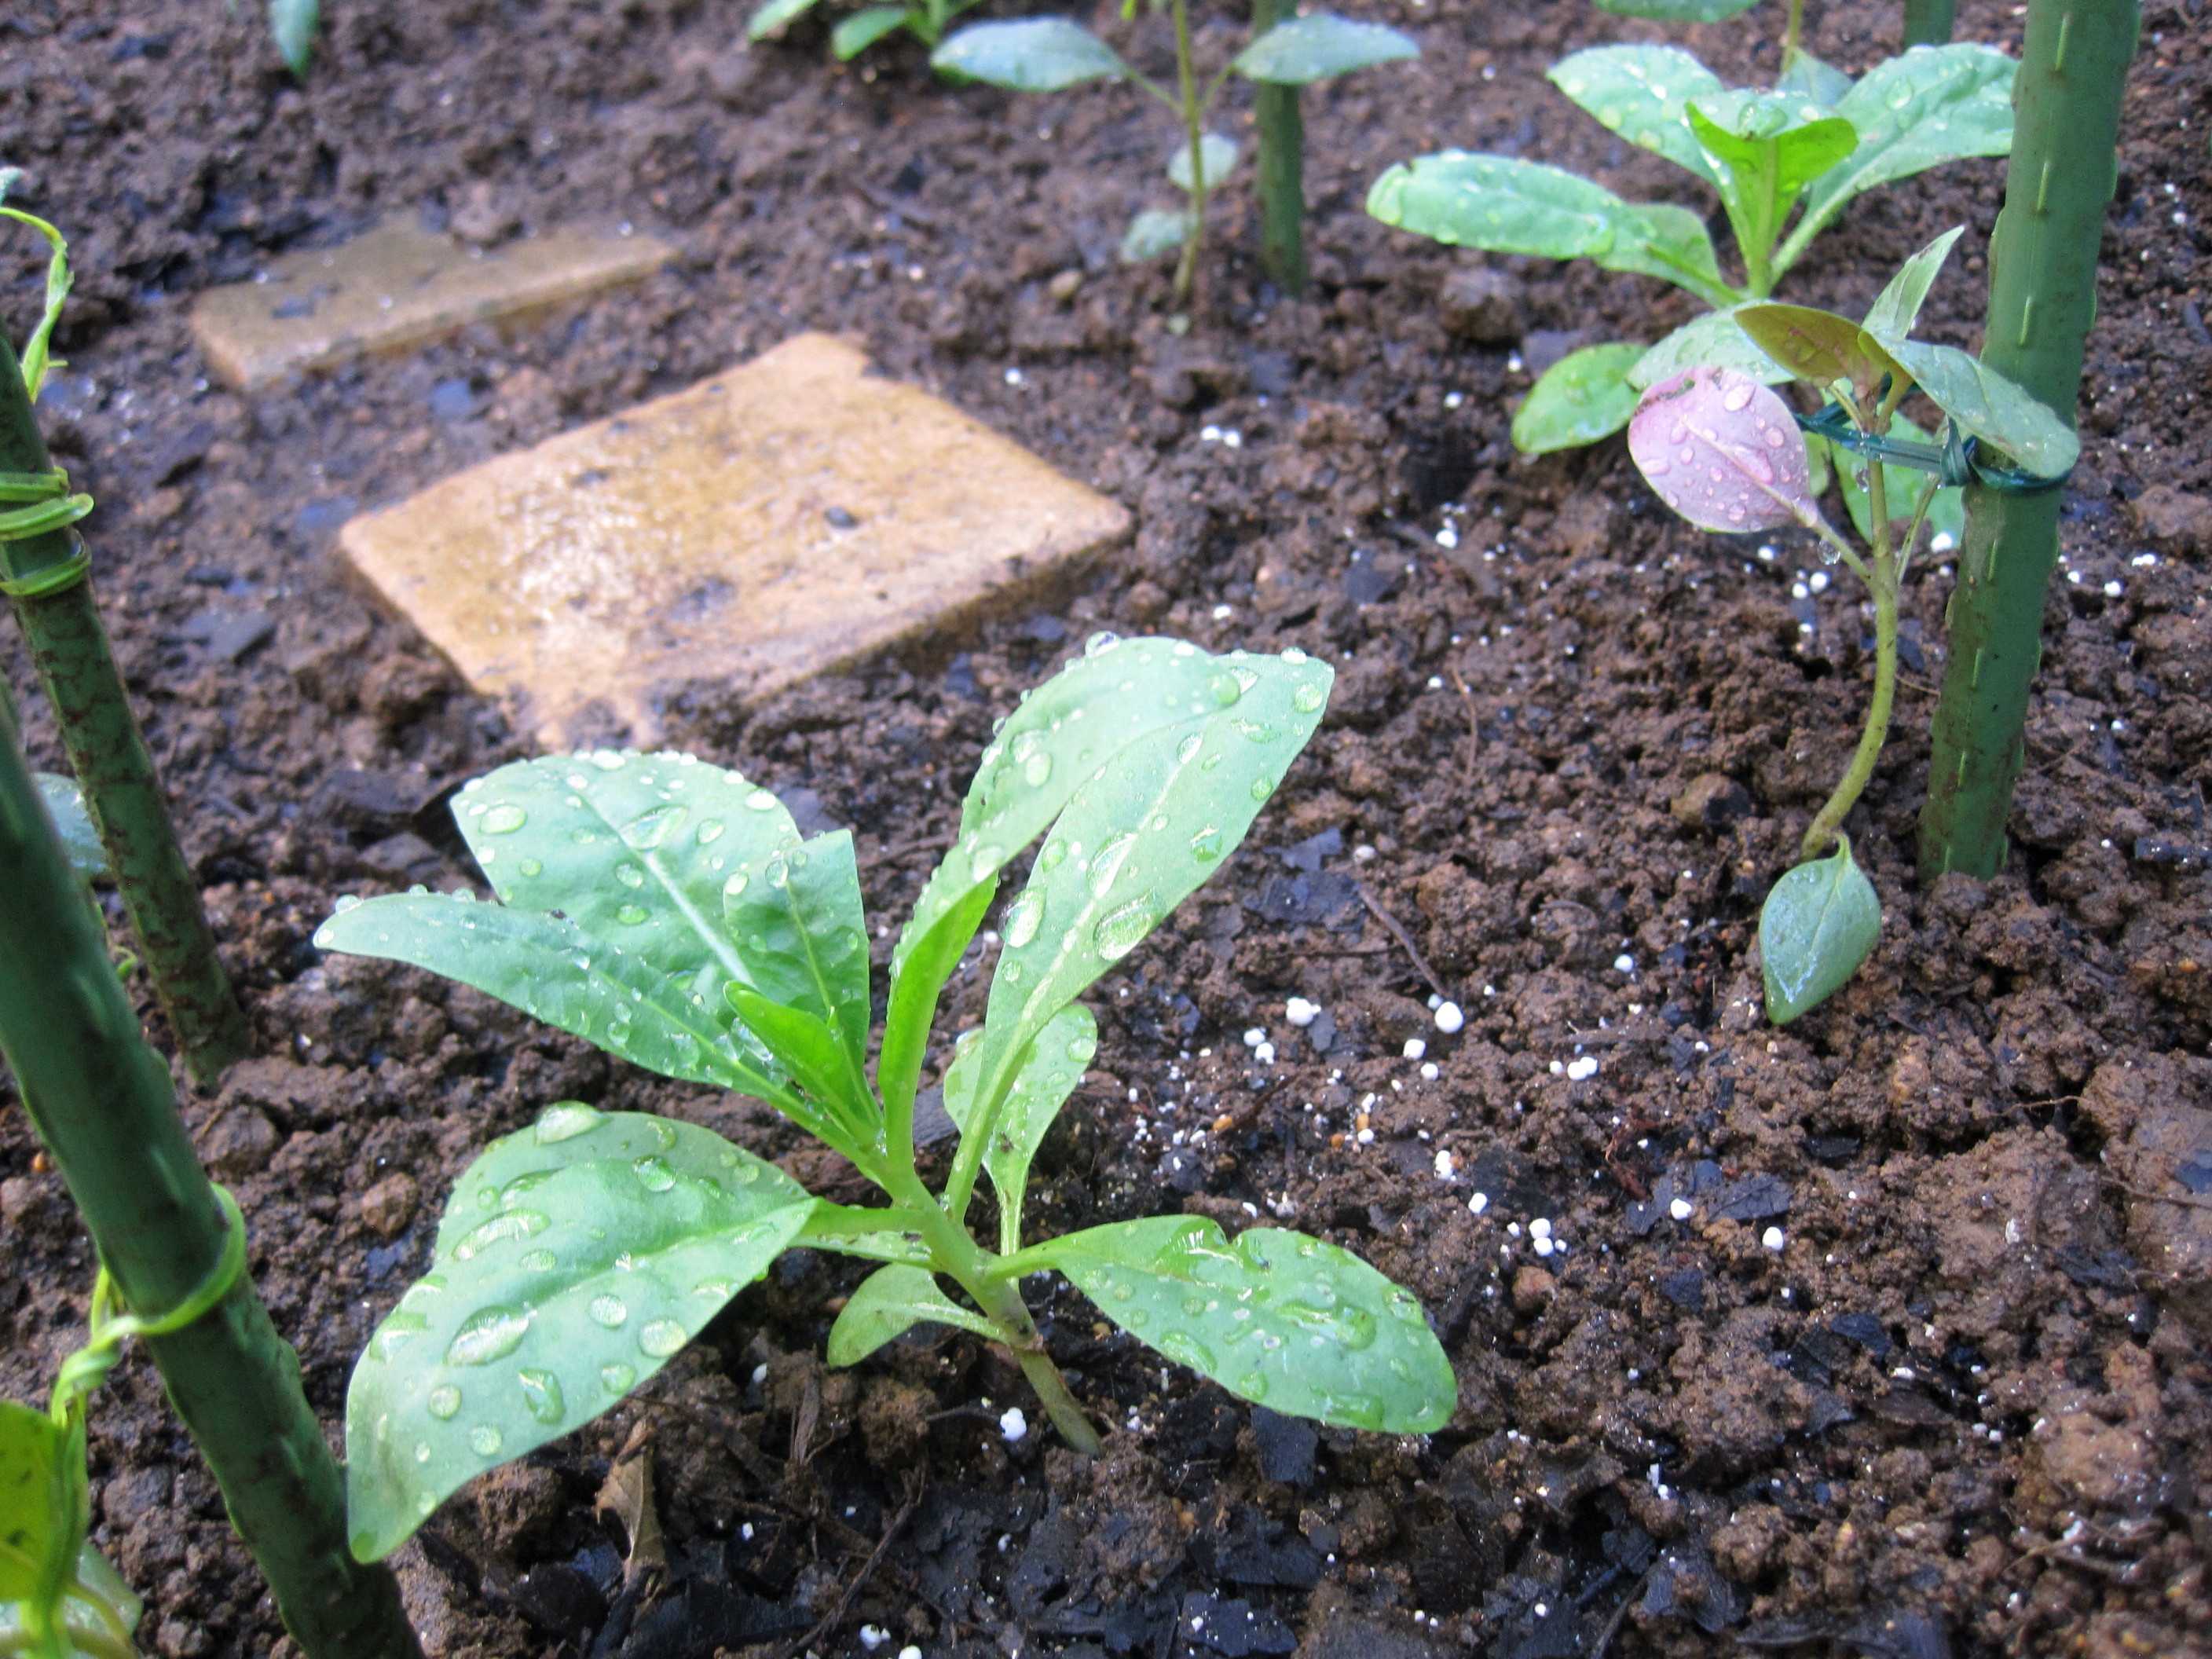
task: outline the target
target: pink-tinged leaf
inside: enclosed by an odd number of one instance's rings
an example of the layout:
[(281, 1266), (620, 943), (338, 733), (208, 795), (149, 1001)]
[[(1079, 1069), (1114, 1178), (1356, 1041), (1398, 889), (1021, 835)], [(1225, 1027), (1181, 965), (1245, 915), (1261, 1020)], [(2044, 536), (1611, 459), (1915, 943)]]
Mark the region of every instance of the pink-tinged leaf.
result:
[(1665, 380), (1646, 391), (1628, 428), (1629, 453), (1656, 492), (1677, 513), (1701, 528), (1721, 532), (1760, 532), (1793, 523), (1812, 526), (1820, 520), (1809, 490), (1807, 457), (1792, 415), (1776, 392), (1742, 374), (1718, 367), (1698, 367)]

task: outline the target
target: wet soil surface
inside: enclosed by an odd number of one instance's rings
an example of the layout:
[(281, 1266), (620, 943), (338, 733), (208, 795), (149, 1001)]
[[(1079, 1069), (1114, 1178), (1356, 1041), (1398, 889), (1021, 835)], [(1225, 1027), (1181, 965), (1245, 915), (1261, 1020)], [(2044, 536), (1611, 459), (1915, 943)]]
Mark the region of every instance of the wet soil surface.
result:
[[(0, 134), (81, 267), (47, 416), (57, 453), (100, 498), (98, 584), (262, 1050), (185, 1110), (210, 1165), (245, 1200), (260, 1285), (333, 1426), (353, 1356), (427, 1255), (441, 1194), (475, 1150), (564, 1097), (714, 1124), (820, 1182), (836, 1172), (761, 1108), (647, 1079), (428, 975), (317, 955), (308, 936), (342, 893), (471, 881), (441, 801), (528, 738), (343, 580), (332, 538), (346, 515), (817, 327), (835, 330), (1136, 509), (1136, 540), (1056, 602), (747, 708), (737, 686), (671, 696), (670, 737), (858, 835), (871, 908), (895, 923), (943, 847), (991, 723), (1096, 629), (1325, 654), (1340, 672), (1331, 717), (1237, 859), (1097, 990), (1100, 1056), (1040, 1166), (1036, 1231), (1180, 1208), (1237, 1224), (1279, 1216), (1347, 1245), (1422, 1295), (1461, 1378), (1457, 1414), (1424, 1441), (1320, 1430), (1246, 1407), (1111, 1334), (1072, 1291), (1041, 1307), (1054, 1350), (1111, 1433), (1095, 1462), (1000, 1428), (1019, 1376), (965, 1336), (911, 1340), (847, 1373), (818, 1358), (848, 1262), (790, 1255), (637, 1399), (448, 1504), (399, 1563), (432, 1650), (488, 1656), (959, 1653), (1564, 1656), (1762, 1650), (1891, 1655), (2205, 1651), (2212, 1546), (2212, 922), (2203, 792), (2212, 758), (2212, 447), (2204, 437), (2212, 71), (2202, 0), (2153, 0), (2130, 90), (2075, 472), (2006, 873), (1915, 885), (1910, 863), (1950, 573), (1932, 558), (1911, 583), (1899, 729), (1851, 829), (1887, 908), (1881, 946), (1849, 989), (1785, 1032), (1762, 1024), (1753, 945), (1757, 905), (1849, 751), (1871, 667), (1867, 617), (1802, 541), (1721, 542), (1658, 510), (1617, 446), (1531, 462), (1510, 453), (1504, 416), (1534, 372), (1573, 343), (1657, 335), (1687, 313), (1639, 279), (1452, 253), (1370, 222), (1358, 204), (1383, 165), (1447, 143), (1536, 155), (1686, 201), (1678, 177), (1584, 118), (1540, 79), (1563, 49), (1660, 31), (1581, 7), (1450, 3), (1400, 12), (1426, 57), (1309, 97), (1315, 289), (1293, 304), (1261, 284), (1240, 185), (1187, 335), (1169, 325), (1164, 274), (1113, 262), (1127, 214), (1158, 199), (1164, 116), (1125, 88), (1030, 100), (936, 85), (908, 46), (836, 70), (816, 28), (747, 52), (730, 5), (338, 5), (304, 89), (276, 69), (252, 6), (27, 2), (0, 22)], [(580, 214), (626, 214), (684, 249), (644, 286), (508, 337), (489, 331), (247, 397), (209, 386), (184, 325), (194, 292), (393, 213), (489, 238)], [(92, 1426), (98, 1540), (148, 1597), (147, 1647), (172, 1656), (289, 1647), (144, 1364), (118, 1372)], [(65, 1194), (17, 1112), (0, 1113), (0, 1392), (36, 1399), (80, 1331), (94, 1265)], [(1936, 231), (1969, 226), (1930, 331), (1971, 344), (2001, 165), (1978, 161), (1913, 181), (1849, 214), (1790, 294), (1851, 307)], [(1858, 70), (1893, 46), (1894, 4), (1813, 4), (1815, 49)], [(1774, 7), (1691, 38), (1731, 80), (1772, 73)], [(625, 1577), (621, 1500), (648, 1469), (665, 1567)], [(1968, 3), (1960, 33), (2018, 50), (2018, 7)], [(947, 1030), (981, 1018), (988, 945), (953, 983)], [(1, 272), (20, 334), (36, 267), (15, 243)], [(1242, 25), (1208, 8), (1201, 51), (1225, 58)], [(1152, 21), (1124, 32), (1155, 70), (1168, 39)]]

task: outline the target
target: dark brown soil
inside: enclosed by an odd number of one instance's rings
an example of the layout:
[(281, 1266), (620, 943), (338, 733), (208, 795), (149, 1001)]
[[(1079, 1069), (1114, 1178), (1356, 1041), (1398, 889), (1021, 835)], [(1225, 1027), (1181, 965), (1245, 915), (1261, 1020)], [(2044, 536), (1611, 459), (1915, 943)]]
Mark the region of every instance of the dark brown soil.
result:
[[(46, 409), (58, 454), (99, 496), (100, 587), (263, 1056), (185, 1109), (242, 1200), (278, 1325), (333, 1426), (354, 1355), (419, 1268), (446, 1185), (483, 1143), (562, 1096), (680, 1114), (825, 1167), (763, 1110), (637, 1075), (487, 1001), (414, 971), (319, 957), (307, 942), (339, 893), (471, 872), (436, 803), (525, 749), (418, 639), (341, 578), (336, 526), (455, 468), (673, 388), (811, 326), (859, 335), (886, 371), (919, 380), (1128, 502), (1135, 546), (1058, 610), (996, 623), (748, 708), (720, 687), (672, 701), (676, 743), (858, 830), (869, 901), (895, 921), (949, 837), (990, 722), (1095, 628), (1317, 652), (1340, 690), (1252, 845), (1154, 941), (1101, 983), (1098, 1067), (1048, 1148), (1033, 1224), (1042, 1231), (1176, 1207), (1323, 1232), (1415, 1288), (1461, 1378), (1461, 1407), (1425, 1442), (1318, 1431), (1249, 1409), (1053, 1302), (1050, 1340), (1111, 1437), (1087, 1463), (995, 1413), (1026, 1397), (1012, 1369), (963, 1336), (903, 1346), (852, 1373), (818, 1358), (832, 1299), (858, 1275), (830, 1258), (791, 1257), (638, 1400), (450, 1504), (400, 1559), (433, 1651), (486, 1655), (1707, 1652), (1737, 1645), (1895, 1656), (2208, 1651), (2212, 1556), (2212, 65), (2202, 0), (2153, 0), (2129, 106), (2068, 512), (2008, 869), (1916, 886), (1910, 871), (1948, 572), (1929, 567), (1910, 598), (1900, 724), (1852, 827), (1888, 908), (1868, 970), (1784, 1032), (1762, 1024), (1752, 954), (1756, 906), (1847, 753), (1871, 666), (1843, 586), (1792, 585), (1820, 568), (1807, 545), (1766, 562), (1657, 508), (1618, 447), (1528, 462), (1504, 429), (1531, 370), (1566, 347), (1681, 319), (1650, 284), (1498, 261), (1502, 291), (1454, 293), (1480, 260), (1387, 231), (1358, 210), (1386, 163), (1445, 144), (1501, 148), (1672, 191), (1668, 169), (1583, 118), (1540, 78), (1564, 49), (1660, 38), (1579, 4), (1444, 3), (1385, 14), (1427, 55), (1309, 99), (1316, 283), (1290, 304), (1264, 289), (1241, 189), (1187, 335), (1164, 313), (1164, 278), (1111, 252), (1133, 208), (1156, 198), (1160, 112), (1124, 88), (1022, 100), (937, 85), (906, 46), (830, 67), (817, 29), (749, 53), (735, 4), (331, 6), (315, 74), (296, 88), (275, 64), (253, 5), (27, 1), (0, 19), (0, 148), (64, 223), (82, 271)], [(617, 212), (672, 235), (683, 255), (642, 288), (501, 338), (483, 333), (248, 398), (211, 388), (187, 339), (189, 297), (382, 213), (477, 231)], [(261, 1654), (289, 1646), (155, 1380), (127, 1364), (97, 1402), (97, 1537), (149, 1601), (146, 1643), (163, 1655)], [(79, 1335), (93, 1263), (20, 1112), (0, 1113), (0, 1394), (38, 1399)], [(2002, 172), (1973, 163), (1853, 211), (1792, 293), (1863, 305), (1905, 255), (1946, 225), (1984, 246)], [(592, 1504), (626, 1446), (649, 1459), (668, 1567), (624, 1588), (618, 1532)], [(1893, 46), (1897, 7), (1812, 7), (1817, 50), (1853, 69)], [(1693, 40), (1732, 79), (1771, 70), (1775, 7)], [(1973, 340), (1978, 256), (1934, 302), (1942, 337)], [(1962, 6), (1961, 34), (2018, 50), (2020, 9)], [(11, 240), (2, 276), (19, 335), (36, 268)], [(955, 1024), (980, 1017), (980, 966), (955, 982)], [(1203, 50), (1218, 60), (1242, 24), (1210, 7)], [(1462, 1005), (1466, 1027), (1432, 1029), (1428, 999)], [(1309, 1032), (1283, 1017), (1304, 996), (1329, 1013)], [(1280, 1051), (1263, 1066), (1242, 1035), (1264, 1026)]]

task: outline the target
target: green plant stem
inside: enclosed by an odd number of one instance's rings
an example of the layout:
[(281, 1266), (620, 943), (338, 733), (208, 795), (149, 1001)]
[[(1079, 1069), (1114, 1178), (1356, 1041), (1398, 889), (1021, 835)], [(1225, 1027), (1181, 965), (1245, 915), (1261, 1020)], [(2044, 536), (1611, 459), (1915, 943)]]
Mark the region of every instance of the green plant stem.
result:
[[(184, 1304), (224, 1257), (228, 1223), (179, 1120), (167, 1067), (144, 1040), (99, 934), (76, 897), (75, 884), (12, 732), (0, 739), (0, 869), (8, 872), (7, 901), (0, 905), (0, 1044), (29, 1115), (69, 1187), (126, 1308), (155, 1316)], [(285, 1624), (309, 1659), (413, 1659), (419, 1654), (389, 1571), (357, 1565), (348, 1552), (342, 1479), (302, 1390), (296, 1354), (276, 1334), (249, 1279), (242, 1274), (214, 1310), (173, 1334), (145, 1339), (176, 1409), (208, 1462), (236, 1528), (268, 1578)]]
[(1193, 290), (1206, 225), (1208, 183), (1205, 174), (1202, 144), (1204, 106), (1197, 86), (1187, 0), (1170, 0), (1176, 45), (1178, 88), (1192, 173), (1191, 222), (1174, 277), (1172, 295), (1178, 307), (1187, 302)]
[[(1255, 86), (1254, 105), (1257, 140), (1256, 162), (1261, 217), (1261, 260), (1267, 275), (1288, 295), (1301, 295), (1307, 290), (1308, 271), (1303, 242), (1303, 127), (1298, 88), (1263, 84)], [(1295, 15), (1296, 0), (1253, 0), (1252, 33), (1255, 39)]]
[(1790, 0), (1781, 55), (1781, 71), (1786, 75), (1802, 50), (1804, 0)]
[(1955, 0), (1904, 0), (1903, 45), (1908, 49), (1914, 46), (1947, 44), (1950, 40), (1955, 21)]
[[(251, 1033), (222, 967), (202, 907), (199, 889), (177, 842), (166, 803), (87, 579), (44, 594), (12, 597), (10, 602), (52, 708), (67, 753), (99, 833), (155, 991), (193, 1080), (205, 1087), (251, 1048)], [(39, 473), (51, 466), (12, 346), (0, 338), (0, 471)], [(78, 555), (77, 533), (66, 529), (0, 546), (5, 576), (15, 580), (66, 565)]]
[(1805, 832), (1800, 848), (1801, 859), (1810, 860), (1825, 854), (1870, 779), (1891, 726), (1897, 674), (1899, 620), (1899, 561), (1893, 553), (1883, 470), (1878, 463), (1870, 468), (1868, 487), (1875, 544), (1863, 572), (1875, 604), (1876, 642), (1875, 678), (1862, 735), (1846, 772)]
[[(2115, 179), (2116, 140), (2125, 72), (2136, 45), (2140, 11), (2132, 0), (2031, 0), (2022, 62), (2015, 82), (2015, 137), (1990, 254), (1990, 290), (1983, 361), (2039, 398), (2072, 427), (2078, 399), (2085, 338), (2094, 313), (2097, 250)], [(1933, 725), (1930, 786), (1919, 823), (1918, 868), (1924, 881), (1953, 869), (1987, 878), (2004, 862), (2004, 829), (2022, 758), (2027, 702), (2040, 658), (2043, 605), (2057, 557), (2060, 491), (2002, 494), (1976, 483), (1966, 488), (1966, 521), (1947, 622), (1948, 659)]]

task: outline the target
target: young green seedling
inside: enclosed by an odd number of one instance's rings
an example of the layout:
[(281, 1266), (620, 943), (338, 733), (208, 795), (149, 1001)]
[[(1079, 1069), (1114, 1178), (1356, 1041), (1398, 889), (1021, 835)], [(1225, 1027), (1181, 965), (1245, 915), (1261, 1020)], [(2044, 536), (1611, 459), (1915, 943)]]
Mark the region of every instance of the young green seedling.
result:
[[(943, 70), (1021, 92), (1054, 92), (1100, 79), (1128, 80), (1176, 112), (1182, 133), (1167, 162), (1167, 176), (1185, 198), (1181, 208), (1146, 210), (1134, 216), (1123, 240), (1122, 258), (1138, 263), (1181, 249), (1172, 289), (1176, 304), (1183, 303), (1191, 291), (1206, 228), (1208, 198), (1236, 165), (1239, 149), (1232, 138), (1206, 130), (1206, 117), (1232, 72), (1265, 87), (1299, 88), (1380, 64), (1418, 56), (1417, 43), (1396, 30), (1323, 12), (1291, 18), (1259, 33), (1237, 56), (1201, 86), (1194, 58), (1187, 0), (1165, 0), (1174, 22), (1177, 76), (1174, 92), (1145, 76), (1097, 36), (1068, 19), (1053, 17), (979, 24), (963, 29), (933, 52), (932, 63)], [(1123, 17), (1133, 18), (1138, 0), (1124, 0)]]
[[(981, 0), (920, 0), (920, 3), (868, 5), (842, 18), (830, 34), (830, 46), (836, 58), (847, 62), (889, 35), (902, 30), (928, 47), (937, 46), (952, 21)], [(748, 40), (757, 42), (775, 33), (815, 8), (820, 0), (766, 0), (754, 10), (746, 26)]]
[[(1944, 488), (1971, 477), (1999, 488), (2063, 476), (2077, 453), (2073, 434), (2039, 402), (1964, 352), (1910, 338), (1922, 302), (1960, 232), (1951, 231), (1914, 256), (1885, 289), (1863, 323), (1812, 308), (1773, 303), (1746, 304), (1735, 315), (1744, 334), (1784, 373), (1833, 399), (1830, 410), (1807, 423), (1831, 451), (1868, 550), (1863, 558), (1821, 515), (1798, 421), (1769, 386), (1726, 364), (1680, 370), (1644, 393), (1628, 426), (1629, 453), (1655, 490), (1680, 514), (1707, 531), (1744, 533), (1796, 525), (1820, 538), (1824, 560), (1845, 564), (1867, 584), (1875, 615), (1875, 674), (1861, 738), (1844, 775), (1803, 835), (1800, 864), (1778, 880), (1763, 907), (1759, 928), (1768, 1018), (1783, 1025), (1819, 1004), (1848, 981), (1878, 940), (1881, 910), (1874, 887), (1856, 865), (1842, 823), (1869, 781), (1890, 726), (1896, 675), (1899, 592), (1917, 541)], [(1899, 404), (1917, 388), (1943, 412), (1947, 433), (1942, 447), (1897, 438)], [(1900, 534), (1897, 524), (1913, 469), (1935, 474), (1917, 487)], [(1977, 447), (2008, 452), (2018, 470), (1981, 460)]]
[[(1593, 443), (1622, 428), (1641, 392), (1694, 365), (1722, 364), (1769, 385), (1786, 379), (1737, 325), (1741, 307), (1766, 298), (1819, 235), (1860, 194), (1957, 158), (2003, 155), (2011, 144), (2013, 60), (1990, 48), (1968, 44), (1915, 49), (1877, 65), (1856, 82), (1796, 47), (1800, 7), (1792, 5), (1781, 77), (1774, 89), (1729, 88), (1689, 52), (1666, 46), (1612, 46), (1573, 53), (1549, 72), (1553, 84), (1615, 134), (1679, 166), (1717, 194), (1735, 238), (1742, 277), (1733, 283), (1723, 274), (1702, 214), (1670, 204), (1632, 203), (1575, 173), (1520, 158), (1449, 150), (1390, 167), (1370, 188), (1367, 210), (1383, 222), (1455, 246), (1560, 259), (1588, 258), (1607, 270), (1656, 276), (1712, 308), (1649, 348), (1620, 342), (1589, 346), (1566, 355), (1541, 375), (1514, 416), (1511, 434), (1523, 453), (1537, 453)], [(1663, 15), (1710, 21), (1746, 9), (1728, 0), (1685, 1)]]
[[(782, 1170), (702, 1127), (564, 1102), (472, 1163), (447, 1205), (432, 1266), (376, 1331), (353, 1377), (347, 1410), (349, 1506), (356, 1554), (382, 1557), (465, 1480), (590, 1420), (647, 1381), (785, 1249), (799, 1245), (883, 1262), (851, 1297), (828, 1337), (830, 1362), (850, 1365), (919, 1322), (938, 1322), (1000, 1342), (1017, 1359), (1065, 1438), (1085, 1449), (1099, 1443), (1048, 1356), (1018, 1289), (1025, 1275), (1056, 1269), (1137, 1338), (1246, 1399), (1335, 1424), (1404, 1434), (1439, 1428), (1456, 1399), (1452, 1370), (1413, 1297), (1335, 1244), (1267, 1227), (1229, 1239), (1212, 1220), (1168, 1214), (1024, 1245), (1020, 1215), (1031, 1160), (1095, 1052), (1096, 1022), (1078, 1000), (1233, 851), (1322, 717), (1333, 672), (1304, 654), (1210, 656), (1175, 640), (1098, 637), (1064, 672), (1026, 697), (984, 752), (953, 846), (927, 884), (891, 957), (888, 1009), (872, 1079), (866, 1063), (871, 1006), (868, 937), (850, 832), (802, 838), (772, 793), (690, 756), (601, 752), (513, 763), (464, 789), (456, 817), (501, 902), (420, 891), (343, 904), (316, 935), (323, 948), (404, 961), (446, 974), (654, 1072), (758, 1097), (848, 1158), (889, 1200), (861, 1208), (814, 1198)], [(939, 995), (984, 919), (1007, 863), (1041, 835), (1044, 844), (1000, 923), (1002, 941), (983, 1024), (959, 1044), (942, 1079), (959, 1147), (939, 1193), (927, 1190), (917, 1167), (914, 1103)], [(998, 1249), (979, 1244), (966, 1224), (975, 1186), (988, 1174), (999, 1200)]]

